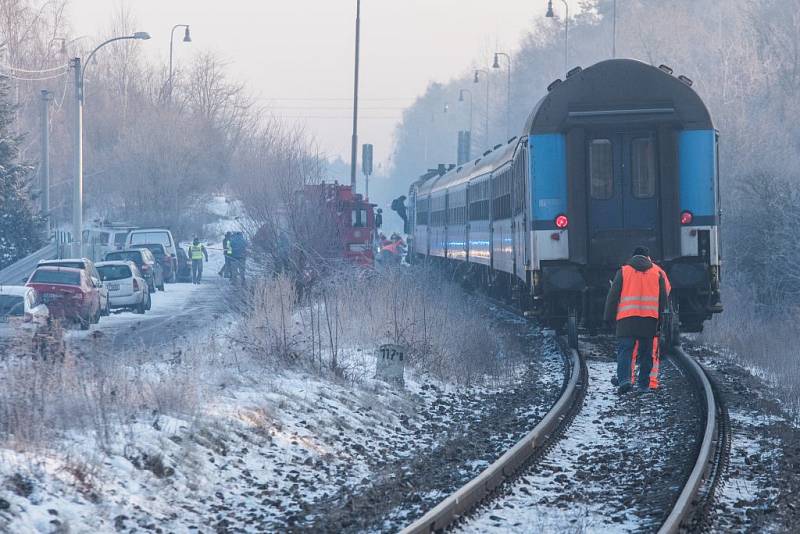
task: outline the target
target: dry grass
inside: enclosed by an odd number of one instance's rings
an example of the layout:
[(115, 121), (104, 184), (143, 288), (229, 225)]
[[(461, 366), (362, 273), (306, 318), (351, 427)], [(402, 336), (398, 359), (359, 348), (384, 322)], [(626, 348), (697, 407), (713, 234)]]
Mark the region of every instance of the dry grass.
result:
[(800, 324), (798, 324), (798, 312), (794, 310), (778, 313), (773, 309), (758, 309), (755, 298), (744, 291), (729, 289), (726, 293), (725, 312), (715, 319), (707, 328), (701, 339), (710, 342), (719, 344), (731, 350), (737, 359), (746, 366), (756, 368), (765, 373), (777, 386), (778, 393), (792, 408), (796, 414), (800, 410), (800, 368), (798, 364), (797, 341), (800, 337)]
[(208, 393), (209, 386), (203, 378), (211, 367), (208, 352), (184, 353), (180, 360), (143, 362), (129, 359), (125, 355), (96, 353), (88, 357), (76, 357), (68, 348), (60, 357), (44, 359), (26, 350), (4, 357), (0, 362), (0, 445), (19, 450), (33, 450), (72, 430), (89, 430), (101, 448), (109, 447), (114, 429), (124, 428), (141, 413), (154, 418), (161, 414), (194, 415)]
[(374, 350), (383, 343), (402, 344), (410, 349), (409, 363), (414, 369), (444, 381), (467, 385), (504, 377), (513, 369), (499, 357), (500, 347), (491, 329), (491, 320), (480, 312), (481, 308), (455, 283), (444, 278), (440, 272), (419, 267), (402, 267), (373, 271), (347, 267), (330, 271), (303, 292), (301, 299), (290, 278), (283, 275), (261, 280), (253, 292), (238, 335), (256, 359), (277, 367), (294, 364), (354, 381), (370, 377), (374, 371)]

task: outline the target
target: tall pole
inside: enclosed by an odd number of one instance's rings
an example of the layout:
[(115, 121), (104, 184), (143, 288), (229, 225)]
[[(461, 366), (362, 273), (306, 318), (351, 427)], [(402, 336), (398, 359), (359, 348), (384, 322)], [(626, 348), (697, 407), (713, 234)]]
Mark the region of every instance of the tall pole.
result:
[(506, 110), (506, 139), (510, 138), (510, 111), (511, 95), (512, 73), (512, 61), (509, 54), (502, 52), (496, 52), (493, 68), (499, 68), (498, 56), (501, 56), (505, 58), (507, 62), (507, 87)]
[(111, 38), (96, 46), (88, 56), (86, 63), (82, 65), (81, 58), (76, 57), (70, 61), (70, 67), (74, 69), (75, 75), (75, 103), (73, 157), (74, 176), (73, 199), (73, 223), (72, 236), (73, 244), (72, 249), (73, 257), (82, 257), (82, 220), (83, 198), (83, 148), (82, 129), (84, 96), (84, 76), (86, 67), (97, 52), (103, 47), (113, 42), (124, 40), (148, 40), (151, 36), (146, 32), (137, 32), (132, 35)]
[(617, 5), (617, 1), (615, 0), (613, 2), (613, 12), (612, 35), (612, 58), (616, 58), (616, 41), (617, 11), (616, 9)]
[(50, 206), (50, 164), (49, 115), (50, 103), (52, 100), (52, 94), (46, 90), (41, 90), (41, 151), (40, 176), (41, 198), (41, 214), (45, 222), (45, 235), (50, 238), (51, 225)]
[(474, 83), (478, 83), (478, 74), (481, 73), (485, 74), (486, 80), (486, 101), (485, 108), (486, 106), (485, 115), (485, 147), (488, 148), (490, 143), (489, 128), (489, 115), (490, 93), (490, 86), (489, 71), (482, 69), (476, 69), (474, 77)]
[(168, 97), (171, 101), (173, 86), (173, 60), (174, 36), (174, 32), (178, 25), (172, 27), (170, 39), (169, 60), (168, 86)]
[(566, 12), (565, 21), (565, 33), (564, 56), (564, 61), (565, 67), (564, 65), (565, 73), (568, 69), (568, 39), (569, 17), (569, 8), (568, 4), (566, 0), (562, 0), (565, 7)]
[(356, 190), (357, 143), (358, 145), (357, 128), (358, 106), (359, 72), (360, 29), (360, 0), (357, 0), (356, 28), (355, 35), (355, 57), (354, 80), (353, 126), (352, 131), (351, 158), (351, 187), (354, 194)]
[(169, 62), (168, 85), (169, 97), (171, 100), (173, 85), (173, 59), (174, 37), (174, 31), (178, 28), (185, 28), (186, 30), (184, 42), (190, 42), (189, 31), (189, 25), (183, 24), (177, 24), (171, 29), (170, 40)]
[(83, 92), (81, 58), (74, 58), (71, 62), (71, 66), (74, 70), (75, 77), (74, 84), (75, 100), (73, 141), (73, 170), (74, 174), (73, 193), (72, 236), (72, 257), (82, 257), (82, 251), (81, 245), (82, 237), (83, 182), (82, 118), (83, 110)]

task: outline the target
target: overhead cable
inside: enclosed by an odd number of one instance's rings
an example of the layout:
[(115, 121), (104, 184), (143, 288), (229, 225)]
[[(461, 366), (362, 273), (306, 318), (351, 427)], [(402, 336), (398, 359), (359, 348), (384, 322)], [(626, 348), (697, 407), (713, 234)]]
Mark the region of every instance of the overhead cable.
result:
[(69, 64), (65, 64), (55, 67), (48, 68), (35, 70), (16, 67), (8, 65), (4, 65), (0, 64), (0, 69), (13, 71), (31, 74), (41, 74), (48, 73), (69, 68)]

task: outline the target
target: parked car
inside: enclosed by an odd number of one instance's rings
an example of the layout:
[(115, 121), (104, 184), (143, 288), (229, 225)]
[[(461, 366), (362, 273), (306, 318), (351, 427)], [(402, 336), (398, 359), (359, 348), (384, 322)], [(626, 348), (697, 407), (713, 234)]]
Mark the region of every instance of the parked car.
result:
[(166, 280), (171, 283), (175, 281), (177, 268), (177, 245), (170, 231), (166, 229), (137, 229), (132, 231), (128, 235), (127, 244), (127, 248), (132, 248), (139, 245), (159, 244), (163, 245), (165, 253), (170, 259), (172, 269), (171, 269)]
[(151, 299), (148, 284), (133, 261), (109, 261), (97, 263), (97, 268), (103, 281), (109, 292), (110, 304), (113, 309), (121, 308), (133, 310), (142, 315), (151, 308)]
[(78, 259), (40, 260), (37, 266), (55, 266), (73, 268), (84, 270), (88, 276), (92, 278), (93, 282), (100, 292), (101, 308), (101, 315), (106, 316), (110, 315), (110, 310), (108, 294), (108, 290), (103, 286), (102, 281), (93, 261), (87, 258), (82, 258)]
[(177, 247), (177, 273), (176, 280), (179, 282), (185, 282), (187, 283), (192, 281), (191, 264), (186, 251), (181, 247)]
[(54, 266), (39, 266), (32, 274), (26, 286), (34, 289), (48, 309), (51, 317), (61, 318), (78, 323), (82, 329), (87, 330), (90, 325), (99, 321), (101, 315), (100, 294), (91, 277), (87, 275), (85, 271), (80, 269)]
[(174, 282), (177, 278), (174, 271), (177, 267), (177, 262), (167, 254), (163, 245), (159, 243), (155, 244), (140, 244), (132, 245), (131, 248), (146, 248), (152, 253), (158, 263), (161, 265), (165, 281), (170, 281)]
[(41, 329), (46, 328), (49, 312), (46, 306), (41, 303), (35, 289), (23, 286), (0, 286), (0, 358), (12, 347), (19, 348), (20, 339), (28, 339), (33, 343)]
[(104, 261), (130, 261), (135, 264), (147, 282), (151, 294), (157, 290), (164, 291), (164, 278), (162, 268), (153, 255), (147, 248), (134, 248), (107, 253)]

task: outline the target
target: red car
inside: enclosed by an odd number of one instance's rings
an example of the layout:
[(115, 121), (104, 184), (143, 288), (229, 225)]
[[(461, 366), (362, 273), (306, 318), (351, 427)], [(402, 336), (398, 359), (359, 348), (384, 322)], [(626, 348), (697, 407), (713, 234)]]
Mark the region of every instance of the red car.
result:
[(48, 307), (51, 317), (64, 319), (78, 323), (83, 331), (98, 322), (101, 314), (101, 301), (99, 289), (85, 271), (80, 269), (60, 267), (38, 267), (30, 277), (26, 285), (35, 289), (41, 300)]

